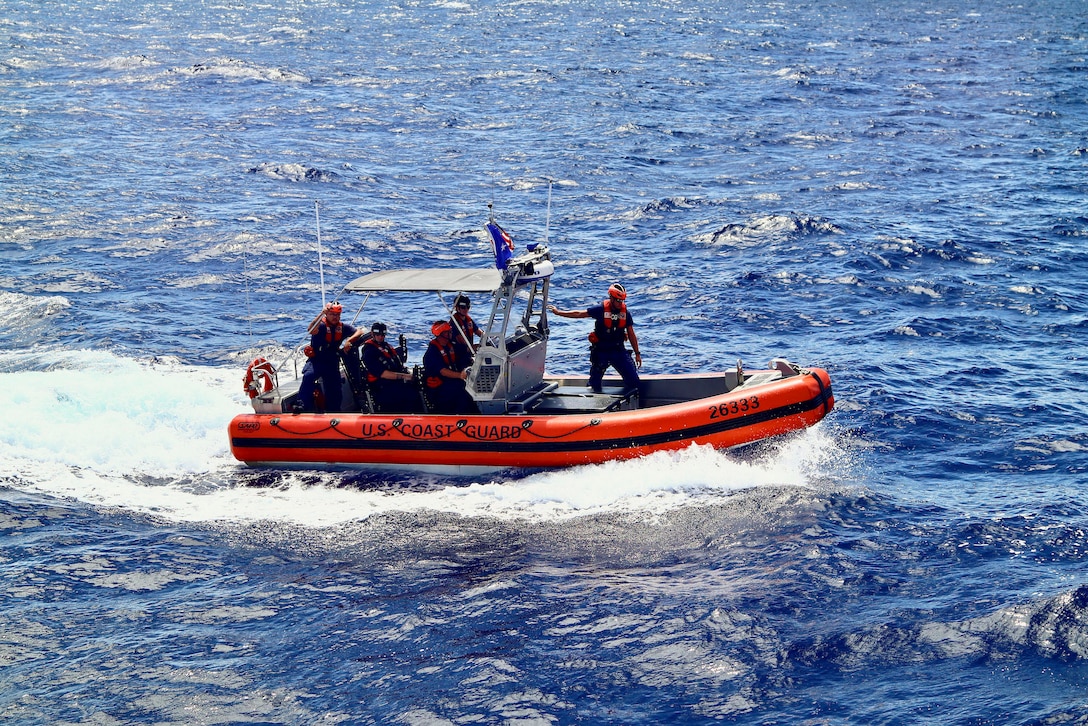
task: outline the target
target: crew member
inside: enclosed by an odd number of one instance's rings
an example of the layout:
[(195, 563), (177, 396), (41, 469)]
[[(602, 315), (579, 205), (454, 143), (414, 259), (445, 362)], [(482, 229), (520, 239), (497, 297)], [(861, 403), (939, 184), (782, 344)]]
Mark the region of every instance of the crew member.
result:
[(483, 338), (483, 331), (470, 315), (471, 302), (468, 296), (462, 293), (455, 298), (454, 309), (450, 322), (452, 328), (453, 342), (458, 351), (461, 360), (471, 360), (477, 348), (474, 340), (478, 337)]
[[(639, 380), (637, 369), (643, 365), (632, 316), (626, 305), (627, 292), (622, 284), (616, 283), (608, 288), (608, 297), (599, 305), (592, 306), (585, 310), (561, 310), (552, 304), (547, 307), (551, 313), (568, 318), (592, 318), (595, 322), (595, 327), (589, 338), (591, 344), (589, 385), (594, 392), (601, 392), (604, 373), (610, 367), (614, 368), (622, 377), (626, 394), (638, 390)], [(625, 344), (628, 340), (632, 345), (634, 359)]]
[(341, 322), (342, 307), (339, 302), (327, 303), (322, 312), (310, 326), (311, 338), (307, 353), (310, 358), (308, 363), (312, 368), (312, 374), (306, 376), (305, 369), (299, 392), (300, 403), (304, 411), (315, 411), (314, 397), (315, 385), (320, 380), (324, 394), (325, 412), (337, 412), (341, 410), (342, 396), (340, 371), (341, 351), (348, 353), (364, 333), (351, 325)]
[(458, 414), (478, 413), (478, 407), (467, 390), (465, 381), (468, 372), (469, 360), (459, 356), (457, 348), (453, 343), (453, 333), (450, 324), (445, 321), (436, 321), (432, 326), (433, 339), (423, 357), (423, 365), (427, 395), (435, 413)]
[(413, 377), (406, 367), (397, 350), (387, 342), (387, 325), (381, 322), (375, 322), (371, 328), (371, 336), (362, 346), (362, 362), (365, 369), (366, 378), (378, 411), (388, 413), (418, 413), (421, 408), (419, 395), (414, 385)]

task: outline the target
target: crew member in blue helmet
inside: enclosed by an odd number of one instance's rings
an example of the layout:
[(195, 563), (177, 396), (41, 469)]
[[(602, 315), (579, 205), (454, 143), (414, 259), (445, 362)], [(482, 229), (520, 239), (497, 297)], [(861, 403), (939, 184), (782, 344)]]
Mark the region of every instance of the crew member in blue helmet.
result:
[[(622, 378), (626, 392), (637, 391), (640, 380), (637, 369), (643, 365), (632, 316), (626, 305), (627, 292), (622, 284), (616, 283), (609, 287), (608, 296), (601, 304), (590, 307), (586, 310), (561, 310), (552, 304), (548, 306), (549, 313), (568, 318), (592, 318), (595, 322), (594, 331), (589, 334), (591, 367), (588, 385), (596, 392), (601, 392), (603, 376), (609, 367), (613, 367)], [(625, 344), (629, 341), (632, 347), (634, 359)]]

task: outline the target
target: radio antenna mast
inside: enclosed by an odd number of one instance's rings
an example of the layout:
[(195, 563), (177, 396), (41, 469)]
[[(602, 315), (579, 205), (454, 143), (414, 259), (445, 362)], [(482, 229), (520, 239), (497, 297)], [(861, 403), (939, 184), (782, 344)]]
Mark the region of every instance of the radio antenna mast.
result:
[(319, 202), (315, 200), (315, 213), (318, 257), (319, 261), (319, 271), (322, 301), (322, 310), (324, 310), (326, 303), (326, 293), (323, 269), (323, 256), (321, 240), (319, 206)]
[(552, 186), (553, 180), (549, 179), (548, 193), (547, 200), (546, 220), (544, 240), (546, 246), (549, 242), (550, 217), (552, 193)]

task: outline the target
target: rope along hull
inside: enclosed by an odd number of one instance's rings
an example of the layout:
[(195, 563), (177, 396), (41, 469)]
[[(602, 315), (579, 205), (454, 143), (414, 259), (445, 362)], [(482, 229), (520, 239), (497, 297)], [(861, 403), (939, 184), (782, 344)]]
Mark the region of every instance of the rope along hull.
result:
[(236, 459), (251, 465), (301, 465), (518, 468), (553, 468), (633, 458), (659, 451), (677, 450), (696, 443), (725, 449), (812, 426), (828, 414), (835, 404), (827, 372), (812, 368), (801, 374), (758, 386), (742, 388), (711, 397), (632, 410), (603, 413), (474, 415), (290, 414), (244, 414), (233, 418), (229, 428), (231, 448)]

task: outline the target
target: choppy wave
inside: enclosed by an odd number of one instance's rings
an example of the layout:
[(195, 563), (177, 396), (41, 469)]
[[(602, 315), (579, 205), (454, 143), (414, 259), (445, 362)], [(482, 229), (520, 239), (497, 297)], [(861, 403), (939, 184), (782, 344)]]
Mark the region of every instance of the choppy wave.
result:
[(1022, 657), (1026, 653), (1073, 663), (1088, 658), (1088, 585), (1038, 602), (1002, 608), (991, 613), (961, 621), (944, 622), (934, 621), (907, 626), (894, 622), (882, 623), (864, 630), (824, 637), (791, 646), (790, 659), (796, 663), (830, 665), (849, 671), (907, 663), (916, 664), (951, 659), (975, 660), (980, 659), (997, 663)]
[[(13, 724), (120, 722), (750, 724), (795, 723), (1043, 726), (1085, 722), (1085, 394), (1086, 262), (1083, 78), (1087, 15), (1066, 0), (1017, 5), (853, 3), (849, 14), (806, 3), (700, 4), (401, 3), (363, 12), (356, 3), (248, 4), (178, 0), (170, 6), (71, 2), (51, 12), (35, 0), (8, 0), (0, 24), (11, 50), (0, 66), (4, 194), (0, 196), (0, 405), (0, 509), (5, 585), (0, 596), (0, 720)], [(226, 422), (246, 407), (240, 374), (257, 353), (281, 360), (327, 292), (368, 271), (402, 266), (491, 264), (481, 229), (489, 204), (519, 245), (548, 237), (557, 266), (550, 294), (562, 307), (593, 305), (611, 280), (626, 283), (648, 374), (784, 357), (831, 370), (837, 411), (813, 430), (737, 451), (690, 450), (610, 465), (479, 477), (419, 476), (404, 472), (242, 468), (229, 456)], [(557, 372), (586, 370), (586, 321), (553, 320), (549, 365)], [(406, 305), (381, 311), (413, 331), (423, 312)], [(314, 259), (314, 202), (320, 204), (325, 268)]]
[(727, 247), (744, 248), (761, 244), (778, 243), (814, 235), (841, 234), (842, 230), (828, 220), (813, 217), (789, 215), (769, 215), (751, 219), (742, 223), (730, 223), (713, 232), (698, 238), (701, 243), (717, 247)]
[(265, 67), (254, 63), (232, 58), (221, 58), (194, 64), (186, 68), (175, 70), (179, 74), (196, 77), (216, 77), (234, 80), (251, 80), (280, 83), (295, 83), (299, 84), (310, 83), (311, 79), (307, 75), (289, 69)]
[(247, 171), (252, 174), (262, 174), (273, 178), (296, 182), (336, 182), (341, 180), (341, 176), (335, 172), (323, 170), (298, 164), (279, 164), (263, 163)]
[[(0, 338), (12, 349), (17, 350), (30, 348), (34, 342), (41, 340), (42, 331), (57, 322), (71, 306), (70, 299), (60, 295), (52, 295), (47, 297), (0, 291)], [(10, 363), (1, 367), (0, 370), (5, 370)], [(14, 357), (26, 358), (25, 354)]]

